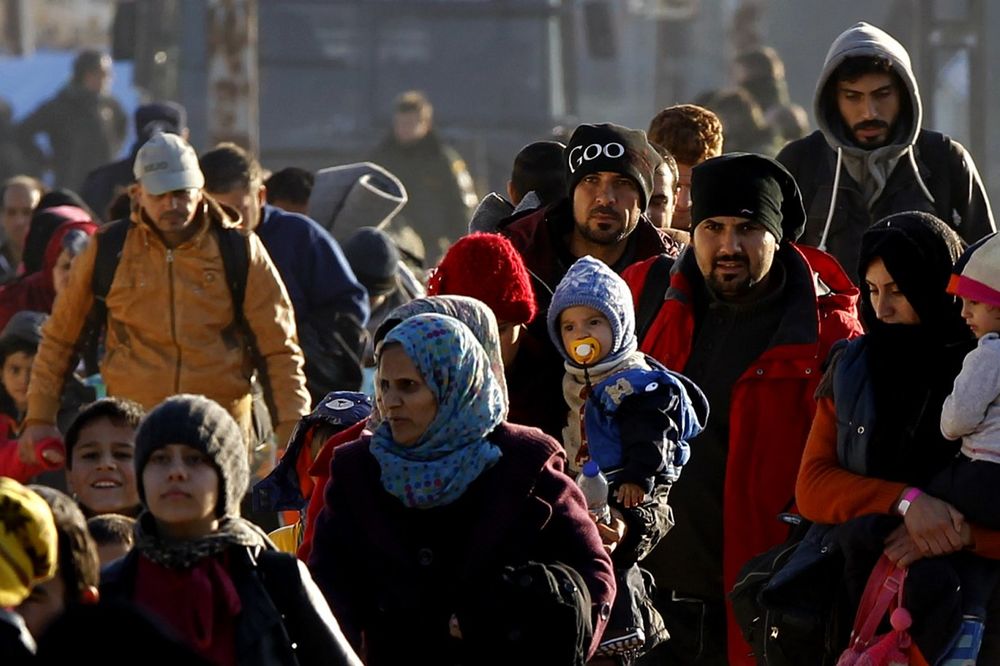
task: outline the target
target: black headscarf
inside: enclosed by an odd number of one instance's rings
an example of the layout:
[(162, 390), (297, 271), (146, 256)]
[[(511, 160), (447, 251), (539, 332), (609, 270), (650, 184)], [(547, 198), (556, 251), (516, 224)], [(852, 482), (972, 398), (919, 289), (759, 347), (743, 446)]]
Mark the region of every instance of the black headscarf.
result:
[(874, 391), (877, 418), (871, 455), (872, 473), (880, 478), (918, 484), (926, 482), (933, 473), (944, 467), (957, 450), (958, 444), (944, 439), (940, 431), (940, 417), (943, 401), (950, 392), (965, 356), (976, 342), (962, 318), (960, 300), (945, 291), (953, 268), (964, 248), (964, 243), (953, 230), (933, 215), (920, 212), (903, 212), (883, 218), (866, 231), (861, 240), (859, 267), (860, 284), (864, 285), (867, 268), (877, 258), (881, 258), (888, 272), (919, 317), (920, 323), (915, 325), (887, 324), (877, 319), (868, 290), (862, 287), (861, 315), (867, 329), (868, 367)]

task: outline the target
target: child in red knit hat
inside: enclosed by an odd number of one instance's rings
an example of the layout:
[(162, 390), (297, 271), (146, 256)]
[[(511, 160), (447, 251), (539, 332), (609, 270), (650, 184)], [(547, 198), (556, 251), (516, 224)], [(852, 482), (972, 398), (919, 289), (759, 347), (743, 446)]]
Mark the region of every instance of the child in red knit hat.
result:
[(459, 295), (475, 298), (483, 302), (493, 311), (498, 323), (504, 367), (509, 368), (517, 353), (523, 330), (536, 314), (536, 302), (530, 276), (520, 255), (508, 239), (498, 235), (485, 233), (477, 233), (463, 237), (451, 246), (435, 270), (428, 284), (428, 295)]

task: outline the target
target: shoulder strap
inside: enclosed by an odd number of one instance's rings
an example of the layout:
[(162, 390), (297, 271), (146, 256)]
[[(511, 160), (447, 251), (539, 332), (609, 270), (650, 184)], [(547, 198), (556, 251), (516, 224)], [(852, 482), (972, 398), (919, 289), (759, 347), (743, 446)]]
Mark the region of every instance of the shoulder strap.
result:
[[(947, 188), (942, 188), (934, 193), (937, 198), (933, 203), (937, 214), (948, 226), (954, 226), (952, 199), (950, 193), (954, 191), (955, 184), (961, 182), (961, 173), (966, 163), (960, 157), (957, 161), (952, 151), (952, 140), (947, 135), (935, 131), (921, 130), (915, 143), (917, 153), (916, 157), (932, 171), (932, 176), (926, 184), (928, 188), (933, 187), (933, 183), (940, 179), (946, 179)], [(937, 193), (942, 191), (950, 194), (946, 197), (942, 197)]]
[(857, 611), (851, 637), (851, 647), (863, 648), (868, 647), (872, 642), (879, 626), (894, 604), (899, 608), (903, 608), (903, 587), (907, 571), (897, 567), (882, 554), (870, 575)]
[(107, 224), (95, 234), (97, 249), (92, 277), (92, 290), (95, 300), (101, 307), (106, 309), (105, 302), (106, 297), (110, 290), (121, 256), (125, 241), (131, 226), (131, 220), (124, 218)]
[(669, 274), (674, 261), (667, 255), (661, 254), (654, 261), (650, 267), (641, 291), (636, 310), (636, 334), (638, 343), (641, 344), (661, 307), (669, 284)]
[(249, 239), (236, 229), (228, 228), (213, 224), (212, 228), (215, 232), (219, 247), (227, 282), (231, 293), (234, 311), (234, 323), (245, 331), (249, 333), (244, 314), (244, 303), (249, 267)]
[(123, 218), (103, 226), (93, 237), (97, 246), (91, 282), (93, 302), (76, 345), (77, 352), (83, 359), (87, 374), (91, 375), (99, 372), (98, 359), (102, 333), (107, 323), (107, 311), (106, 298), (109, 292), (120, 261), (124, 245), (132, 223), (129, 218)]

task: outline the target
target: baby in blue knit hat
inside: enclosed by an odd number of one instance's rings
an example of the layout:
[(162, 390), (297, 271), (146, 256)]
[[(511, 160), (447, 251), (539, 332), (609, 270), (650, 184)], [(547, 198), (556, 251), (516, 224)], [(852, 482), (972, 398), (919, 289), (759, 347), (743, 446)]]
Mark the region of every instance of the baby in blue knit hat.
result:
[(659, 476), (664, 481), (675, 481), (690, 452), (686, 440), (700, 433), (709, 410), (703, 394), (689, 379), (670, 371), (637, 350), (633, 304), (627, 283), (604, 263), (588, 256), (577, 260), (557, 286), (547, 315), (550, 337), (565, 359), (563, 393), (570, 410), (562, 436), (570, 473), (576, 475), (588, 459), (595, 460), (608, 479), (618, 504), (626, 508), (636, 507), (653, 488)]

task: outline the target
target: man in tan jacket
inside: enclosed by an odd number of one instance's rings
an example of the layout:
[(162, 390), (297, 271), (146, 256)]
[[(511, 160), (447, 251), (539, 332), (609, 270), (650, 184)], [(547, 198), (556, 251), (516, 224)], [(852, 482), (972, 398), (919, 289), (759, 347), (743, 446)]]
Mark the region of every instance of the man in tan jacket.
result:
[[(203, 193), (204, 179), (194, 150), (178, 135), (156, 133), (138, 152), (133, 170), (138, 182), (132, 186), (133, 213), (119, 261), (105, 301), (107, 310), (105, 353), (99, 368), (110, 395), (132, 399), (150, 409), (172, 394), (185, 393), (204, 394), (229, 410), (248, 436), (251, 430), (251, 378), (255, 369), (263, 387), (280, 446), (285, 444), (300, 416), (309, 413), (310, 399), (305, 387), (302, 352), (298, 345), (293, 310), (284, 286), (266, 250), (254, 234), (247, 238), (248, 267), (243, 308), (247, 331), (235, 325), (233, 299), (221, 255), (217, 225), (224, 229), (239, 226), (239, 215), (226, 210)], [(33, 365), (28, 392), (28, 407), (20, 449), (22, 457), (33, 457), (35, 443), (48, 436), (60, 436), (54, 424), (64, 379), (75, 356), (75, 346), (94, 302), (93, 277), (100, 232), (73, 264), (67, 288), (58, 296)], [(244, 333), (252, 334), (258, 362), (248, 352)]]

